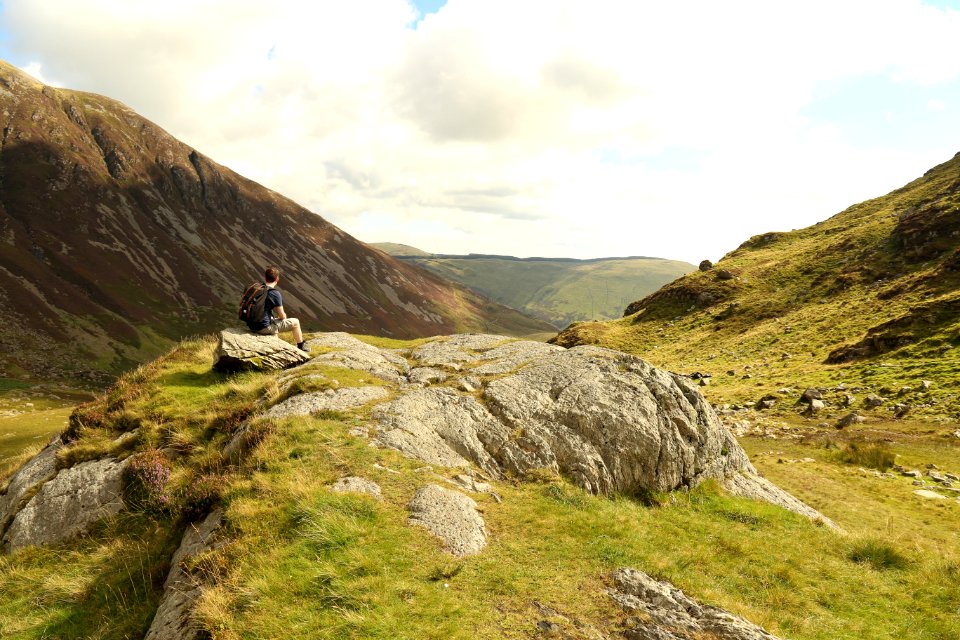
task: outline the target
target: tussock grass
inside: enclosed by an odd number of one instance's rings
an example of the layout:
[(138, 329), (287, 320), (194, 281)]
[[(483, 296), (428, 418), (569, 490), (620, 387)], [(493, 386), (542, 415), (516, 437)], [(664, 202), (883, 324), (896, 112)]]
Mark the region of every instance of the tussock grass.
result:
[(868, 564), (877, 570), (900, 569), (906, 568), (910, 563), (909, 559), (892, 545), (886, 542), (874, 539), (868, 539), (854, 543), (848, 554), (849, 560), (861, 564)]
[(862, 466), (885, 472), (895, 464), (896, 455), (887, 443), (880, 442), (876, 443), (858, 442), (854, 441), (847, 444), (838, 454), (838, 459), (844, 463)]

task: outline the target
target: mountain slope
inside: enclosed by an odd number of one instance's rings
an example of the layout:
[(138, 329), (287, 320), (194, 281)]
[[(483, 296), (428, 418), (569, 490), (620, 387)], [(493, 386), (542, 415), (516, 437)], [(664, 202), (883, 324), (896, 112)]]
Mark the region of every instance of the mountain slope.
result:
[(76, 375), (121, 370), (158, 353), (172, 340), (232, 323), (239, 292), (270, 263), (281, 265), (287, 312), (300, 317), (307, 328), (341, 328), (406, 337), (441, 334), (459, 330), (497, 330), (515, 334), (550, 330), (544, 325), (370, 248), (295, 203), (213, 162), (114, 100), (97, 95), (45, 87), (8, 64), (0, 63), (0, 106), (2, 110), (2, 149), (0, 153), (0, 299), (6, 318), (0, 325), (0, 362), (8, 375)]
[(847, 384), (888, 397), (884, 410), (899, 402), (917, 413), (952, 413), (960, 408), (952, 388), (960, 371), (960, 272), (960, 154), (891, 194), (856, 205), (819, 224), (790, 233), (768, 233), (752, 237), (708, 271), (691, 273), (628, 307), (623, 320), (571, 326), (556, 339), (561, 344), (595, 343), (627, 349), (676, 370), (713, 373), (709, 391), (717, 400), (753, 400), (780, 387)]
[(459, 282), (492, 299), (560, 327), (579, 320), (616, 318), (629, 301), (645, 295), (678, 277), (693, 270), (694, 266), (686, 262), (644, 257), (608, 258), (589, 260), (537, 258), (522, 259), (509, 256), (483, 255), (422, 255), (406, 252), (413, 247), (392, 248), (387, 243), (375, 246), (408, 262), (428, 269), (450, 280)]

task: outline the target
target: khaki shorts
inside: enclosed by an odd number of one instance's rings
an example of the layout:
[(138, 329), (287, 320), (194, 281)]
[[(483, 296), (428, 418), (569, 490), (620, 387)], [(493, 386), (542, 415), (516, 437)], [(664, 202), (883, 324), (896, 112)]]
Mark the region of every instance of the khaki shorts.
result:
[(285, 331), (289, 331), (299, 324), (298, 320), (294, 318), (279, 319), (273, 318), (271, 324), (271, 325), (260, 330), (257, 333), (261, 335), (275, 335), (280, 332)]

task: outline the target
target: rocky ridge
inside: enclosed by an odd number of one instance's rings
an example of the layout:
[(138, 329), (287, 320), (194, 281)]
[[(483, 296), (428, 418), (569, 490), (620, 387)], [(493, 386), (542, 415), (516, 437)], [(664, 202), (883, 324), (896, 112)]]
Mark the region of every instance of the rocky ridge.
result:
[[(488, 334), (466, 334), (434, 339), (404, 350), (377, 348), (342, 332), (312, 336), (307, 345), (322, 352), (305, 363), (276, 375), (277, 386), (262, 397), (254, 412), (223, 450), (224, 464), (237, 464), (257, 442), (251, 431), (258, 422), (331, 411), (354, 411), (364, 425), (350, 432), (369, 439), (371, 445), (395, 449), (430, 466), (408, 508), (411, 522), (441, 539), (445, 549), (456, 557), (482, 553), (490, 534), (474, 500), (464, 492), (496, 494), (495, 482), (558, 473), (590, 493), (631, 494), (690, 489), (707, 480), (717, 481), (731, 493), (775, 503), (832, 527), (834, 523), (758, 475), (741, 448), (688, 378), (658, 370), (636, 356), (590, 346), (571, 349)], [(120, 480), (128, 458), (91, 460), (52, 473), (50, 465), (60, 444), (54, 442), (13, 476), (0, 500), (8, 523), (4, 539), (9, 551), (33, 544), (52, 544), (86, 531), (94, 521), (124, 508)], [(184, 560), (216, 545), (221, 515), (217, 511), (201, 523), (190, 527), (173, 562), (151, 637), (195, 638), (188, 611), (205, 586), (183, 570)], [(326, 379), (332, 368), (364, 372), (372, 380), (323, 392), (294, 392), (299, 381)], [(331, 491), (367, 494), (374, 500), (382, 499), (379, 486), (362, 477), (346, 477), (329, 486)], [(432, 470), (436, 467), (453, 469), (453, 479)]]

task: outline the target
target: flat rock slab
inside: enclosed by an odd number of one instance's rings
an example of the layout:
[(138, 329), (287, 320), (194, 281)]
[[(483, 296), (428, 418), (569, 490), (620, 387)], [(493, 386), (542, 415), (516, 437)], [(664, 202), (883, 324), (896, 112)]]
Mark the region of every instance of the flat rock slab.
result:
[(22, 498), (30, 491), (56, 474), (56, 454), (62, 445), (58, 436), (53, 442), (32, 458), (12, 476), (5, 491), (0, 497), (0, 534), (1, 536), (6, 526), (19, 510)]
[(153, 621), (143, 640), (193, 640), (199, 637), (199, 630), (193, 622), (191, 614), (194, 605), (202, 593), (204, 584), (184, 571), (184, 561), (211, 549), (215, 546), (217, 531), (222, 523), (222, 511), (214, 510), (201, 523), (189, 525), (177, 550), (171, 560), (171, 568), (164, 585), (164, 592)]
[(121, 489), (121, 475), (127, 463), (108, 458), (102, 460), (85, 462), (59, 472), (55, 477), (44, 484), (39, 491), (16, 516), (8, 529), (4, 539), (6, 549), (11, 552), (27, 546), (57, 543), (69, 539), (86, 531), (94, 523), (104, 517), (116, 514), (123, 508)]
[(243, 329), (232, 328), (221, 331), (217, 348), (214, 354), (214, 369), (227, 372), (255, 370), (278, 370), (298, 365), (308, 361), (310, 356), (296, 347), (275, 336), (262, 336)]
[(720, 640), (780, 640), (758, 626), (719, 608), (700, 604), (666, 582), (657, 580), (638, 570), (622, 567), (613, 574), (614, 587), (607, 590), (610, 597), (632, 615), (627, 621), (626, 638), (640, 640), (698, 640), (705, 638)]
[(914, 494), (924, 498), (931, 499), (948, 499), (947, 497), (939, 493), (928, 490), (922, 489), (913, 491)]
[(484, 352), (480, 359), (489, 361), (472, 369), (471, 373), (478, 375), (493, 375), (507, 373), (535, 360), (564, 351), (564, 347), (533, 341), (516, 341), (506, 343)]
[(293, 396), (270, 408), (263, 416), (269, 418), (279, 418), (295, 416), (304, 416), (326, 411), (334, 411), (345, 410), (360, 407), (370, 402), (383, 399), (390, 395), (389, 389), (379, 386), (369, 386), (365, 387), (348, 387), (315, 392), (310, 392)]
[(470, 498), (459, 492), (431, 484), (420, 488), (408, 505), (410, 513), (410, 523), (424, 527), (444, 542), (446, 551), (458, 557), (462, 557), (479, 553), (486, 545), (486, 535), (485, 524), (477, 509), (477, 504)]
[(353, 476), (349, 476), (338, 479), (331, 487), (331, 490), (337, 493), (356, 493), (369, 495), (378, 500), (382, 500), (383, 498), (380, 486), (376, 483), (370, 480), (364, 478)]
[(483, 334), (460, 334), (430, 341), (414, 349), (410, 353), (411, 357), (425, 366), (443, 367), (455, 370), (460, 370), (463, 364), (481, 359), (483, 353), (511, 340), (503, 336)]

